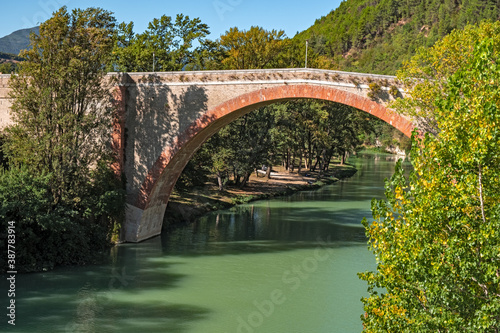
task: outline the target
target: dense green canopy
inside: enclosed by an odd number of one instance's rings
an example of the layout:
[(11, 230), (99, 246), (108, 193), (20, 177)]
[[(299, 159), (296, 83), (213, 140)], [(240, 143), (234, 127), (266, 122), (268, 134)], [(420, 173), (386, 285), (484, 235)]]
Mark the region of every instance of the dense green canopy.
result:
[[(433, 116), (436, 133), (427, 135), (414, 146), (411, 158), (414, 169), (408, 181), (400, 164), (391, 180), (386, 183), (386, 200), (374, 200), (372, 207), (374, 223), (364, 221), (371, 246), (378, 262), (377, 271), (361, 274), (361, 278), (368, 282), (370, 297), (364, 299), (366, 314), (363, 318), (366, 332), (498, 332), (500, 324), (500, 133), (498, 125), (500, 121), (500, 22), (470, 26), (454, 32), (428, 50), (423, 50), (414, 58), (419, 60), (442, 59), (447, 61), (411, 61), (400, 74), (426, 73), (428, 77), (420, 79), (409, 99), (427, 109), (419, 111)], [(400, 104), (401, 111), (409, 110), (404, 106), (412, 103)]]

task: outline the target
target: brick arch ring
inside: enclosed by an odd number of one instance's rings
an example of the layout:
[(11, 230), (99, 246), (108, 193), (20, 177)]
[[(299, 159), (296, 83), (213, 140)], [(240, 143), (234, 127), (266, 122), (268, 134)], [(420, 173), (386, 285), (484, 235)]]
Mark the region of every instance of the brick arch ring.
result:
[(390, 124), (410, 138), (414, 125), (407, 119), (371, 99), (332, 87), (315, 84), (303, 84), (289, 85), (285, 84), (270, 88), (265, 88), (241, 95), (225, 102), (208, 111), (193, 123), (181, 134), (176, 138), (171, 146), (164, 150), (149, 172), (141, 187), (134, 205), (143, 211), (133, 239), (125, 239), (131, 241), (141, 241), (161, 233), (164, 214), (170, 195), (179, 176), (188, 162), (201, 145), (220, 129), (234, 120), (243, 115), (263, 106), (282, 101), (297, 99), (313, 99), (329, 101), (347, 105), (371, 114)]

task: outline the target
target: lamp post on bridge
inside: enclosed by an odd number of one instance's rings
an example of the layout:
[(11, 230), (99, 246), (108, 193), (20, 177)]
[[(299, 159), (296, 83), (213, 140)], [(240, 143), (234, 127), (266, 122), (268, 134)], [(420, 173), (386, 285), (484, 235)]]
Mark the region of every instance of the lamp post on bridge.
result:
[(155, 52), (153, 52), (153, 72), (155, 72)]
[(305, 63), (305, 68), (307, 68), (308, 52), (308, 40), (306, 40), (306, 48)]

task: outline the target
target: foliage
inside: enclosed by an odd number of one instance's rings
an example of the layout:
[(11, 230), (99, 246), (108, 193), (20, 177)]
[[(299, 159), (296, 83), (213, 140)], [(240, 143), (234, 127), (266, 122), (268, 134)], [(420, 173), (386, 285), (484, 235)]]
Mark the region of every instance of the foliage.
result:
[(226, 55), (222, 62), (223, 69), (253, 69), (276, 68), (283, 67), (283, 51), (289, 46), (289, 41), (282, 30), (278, 31), (274, 30), (268, 31), (260, 27), (253, 26), (247, 31), (241, 31), (236, 27), (232, 28), (220, 37), (220, 44)]
[(192, 51), (191, 63), (186, 65), (185, 70), (216, 70), (222, 68), (222, 60), (226, 57), (226, 53), (220, 44), (218, 40), (216, 41), (206, 39), (200, 41), (200, 46), (196, 48)]
[(6, 168), (8, 165), (8, 160), (6, 156), (5, 157), (4, 149), (5, 135), (0, 132), (0, 167)]
[(3, 74), (9, 74), (14, 73), (17, 67), (17, 64), (13, 62), (7, 61), (5, 62), (0, 62), (0, 73)]
[(205, 171), (209, 174), (217, 176), (219, 189), (223, 190), (231, 175), (235, 184), (242, 187), (245, 186), (252, 172), (264, 165), (269, 165), (273, 155), (274, 145), (270, 133), (275, 125), (273, 107), (264, 107), (242, 117), (223, 128), (204, 144), (188, 164), (180, 179), (185, 183), (187, 179), (192, 179), (195, 175), (200, 173), (200, 169)]
[[(386, 184), (386, 201), (373, 200), (372, 209), (374, 220), (372, 224), (364, 221), (371, 248), (377, 259), (377, 271), (359, 274), (369, 285), (370, 297), (364, 299), (366, 315), (362, 317), (367, 332), (395, 331), (400, 332), (498, 332), (500, 325), (500, 196), (498, 190), (500, 183), (500, 133), (498, 126), (500, 119), (500, 51), (498, 37), (485, 34), (472, 45), (469, 57), (447, 73), (448, 77), (435, 82), (441, 86), (441, 93), (431, 90), (433, 96), (432, 111), (438, 131), (436, 135), (428, 134), (413, 147), (412, 160), (414, 170), (407, 181), (399, 163), (392, 178)], [(453, 38), (467, 42), (473, 28), (469, 27), (462, 32), (456, 32)], [(442, 44), (425, 54), (442, 54)], [(479, 25), (477, 32), (489, 31), (490, 25)], [(461, 51), (456, 54), (450, 51), (451, 59), (462, 56)]]
[[(253, 26), (248, 30), (240, 30), (236, 27), (230, 29), (216, 41), (204, 40), (200, 42), (200, 46), (193, 51), (192, 63), (187, 66), (186, 69), (212, 69), (216, 70), (227, 69), (254, 69), (277, 68), (302, 68), (305, 64), (305, 44), (298, 40), (287, 38), (283, 30), (278, 31), (274, 30), (269, 31), (257, 26)], [(329, 59), (316, 53), (313, 49), (309, 49), (308, 58), (308, 67), (328, 69), (332, 67)]]
[(435, 98), (441, 95), (444, 88), (448, 83), (448, 79), (453, 73), (467, 64), (473, 54), (476, 41), (486, 38), (492, 38), (500, 36), (500, 22), (482, 22), (478, 26), (468, 25), (462, 30), (455, 30), (432, 47), (427, 49), (423, 48), (409, 61), (403, 67), (398, 73), (398, 78), (404, 85), (409, 98), (399, 99), (394, 105), (394, 109), (426, 122), (426, 129), (435, 132), (436, 128), (434, 113), (436, 109)]
[(343, 162), (347, 153), (356, 151), (362, 142), (360, 134), (366, 135), (372, 131), (371, 122), (366, 120), (362, 112), (341, 104), (316, 101), (306, 100), (302, 101), (295, 101), (286, 103), (286, 108), (280, 110), (277, 131), (278, 146), (286, 166), (294, 166), (294, 157), (299, 157), (299, 171), (302, 166), (302, 157), (304, 156), (304, 166), (314, 171), (318, 168), (320, 172), (326, 170), (332, 157), (339, 156)]
[(370, 90), (367, 95), (369, 97), (372, 99), (376, 99), (381, 92), (382, 90), (381, 85), (375, 82), (373, 82), (369, 84), (369, 88)]
[[(2, 221), (13, 221), (23, 228), (27, 242), (34, 243), (25, 247), (25, 270), (34, 270), (59, 264), (85, 263), (92, 249), (98, 251), (109, 246), (111, 232), (120, 220), (124, 207), (124, 196), (122, 186), (109, 169), (112, 154), (110, 144), (113, 111), (109, 89), (103, 80), (107, 63), (113, 46), (114, 19), (109, 12), (99, 9), (74, 10), (71, 14), (63, 7), (41, 26), (39, 35), (31, 34), (31, 49), (23, 52), (22, 56), (27, 60), (20, 65), (19, 76), (11, 76), (12, 117), (16, 124), (6, 129), (4, 149), (11, 169), (3, 173), (1, 180), (3, 186), (1, 201)], [(55, 248), (57, 244), (65, 253), (59, 253)]]
[(388, 74), (394, 74), (401, 66), (404, 61), (410, 59), (419, 47), (429, 47), (456, 28), (462, 28), (469, 23), (474, 24), (486, 19), (497, 20), (500, 13), (500, 5), (497, 1), (485, 0), (430, 0), (422, 1), (390, 0), (352, 0), (342, 2), (339, 7), (327, 15), (317, 20), (313, 26), (293, 37), (303, 43), (307, 39), (315, 52), (322, 56), (326, 56), (331, 59), (335, 68), (349, 71)]
[[(7, 239), (8, 221), (15, 227), (16, 239), (16, 269), (21, 272), (29, 272), (50, 269), (58, 265), (81, 265), (95, 262), (109, 248), (113, 227), (113, 221), (109, 216), (119, 216), (124, 195), (124, 191), (117, 188), (116, 180), (110, 174), (109, 169), (99, 172), (100, 176), (91, 184), (87, 184), (86, 190), (89, 194), (80, 202), (53, 204), (51, 190), (51, 175), (47, 173), (34, 174), (25, 166), (0, 171), (0, 245), (2, 249), (2, 261), (7, 257)], [(5, 270), (7, 266), (2, 262), (2, 269)]]
[(395, 98), (397, 98), (399, 94), (399, 89), (394, 85), (392, 85), (389, 90), (389, 94)]
[(259, 196), (251, 195), (239, 195), (231, 199), (231, 203), (234, 205), (236, 205), (245, 204), (255, 200), (260, 197)]
[(109, 13), (99, 9), (75, 10), (71, 16), (63, 7), (49, 20), (40, 26), (40, 35), (32, 35), (32, 49), (21, 53), (26, 60), (21, 65), (19, 75), (11, 77), (12, 117), (16, 124), (7, 129), (6, 150), (11, 162), (15, 164), (23, 163), (29, 165), (39, 173), (45, 170), (52, 174), (54, 202), (62, 200), (69, 192), (87, 179), (93, 165), (103, 157), (103, 152), (109, 151), (108, 138), (112, 114), (109, 91), (101, 85), (105, 73), (103, 65), (107, 60), (112, 47), (112, 32), (114, 20)]
[(199, 18), (190, 19), (189, 16), (178, 14), (174, 20), (169, 16), (163, 15), (159, 19), (155, 18), (149, 24), (145, 32), (139, 34), (133, 33), (133, 22), (119, 24), (115, 36), (116, 42), (113, 51), (114, 58), (112, 64), (112, 69), (120, 71), (134, 71), (138, 72), (143, 71), (148, 72), (153, 70), (153, 65), (155, 71), (177, 71), (184, 70), (187, 66), (191, 66), (194, 60), (193, 42), (198, 41), (203, 45), (196, 49), (196, 53), (205, 55), (202, 50), (209, 46), (204, 39), (209, 33), (207, 24), (202, 23)]

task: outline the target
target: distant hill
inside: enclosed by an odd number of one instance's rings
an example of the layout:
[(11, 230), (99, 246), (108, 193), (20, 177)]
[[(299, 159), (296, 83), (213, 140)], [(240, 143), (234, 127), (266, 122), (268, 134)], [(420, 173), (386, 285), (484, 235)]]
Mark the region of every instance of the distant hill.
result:
[(492, 0), (346, 0), (341, 3), (339, 7), (327, 15), (317, 20), (314, 25), (294, 37), (301, 42), (309, 39), (309, 46), (319, 53), (329, 58), (335, 67), (342, 70), (386, 74), (394, 74), (401, 65), (403, 61), (409, 59), (419, 47), (429, 47), (456, 28), (462, 28), (468, 23), (477, 23), (483, 19), (498, 20), (500, 16), (500, 1)]
[(39, 30), (38, 26), (33, 28), (18, 30), (4, 37), (0, 38), (0, 53), (6, 53), (14, 55), (18, 55), (21, 50), (28, 48), (29, 44), (29, 36), (32, 31), (38, 34)]

